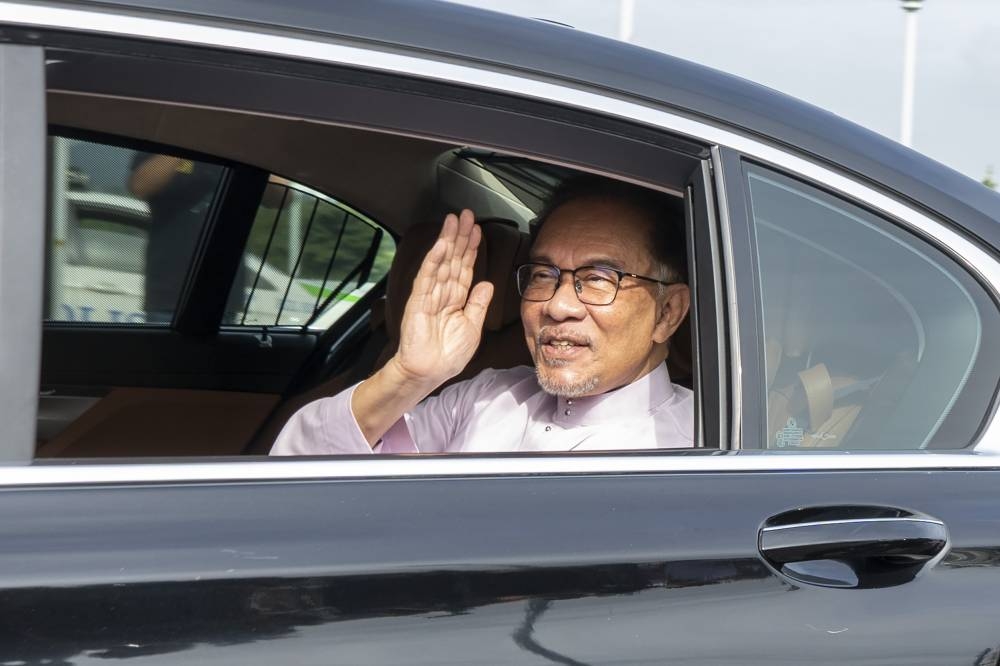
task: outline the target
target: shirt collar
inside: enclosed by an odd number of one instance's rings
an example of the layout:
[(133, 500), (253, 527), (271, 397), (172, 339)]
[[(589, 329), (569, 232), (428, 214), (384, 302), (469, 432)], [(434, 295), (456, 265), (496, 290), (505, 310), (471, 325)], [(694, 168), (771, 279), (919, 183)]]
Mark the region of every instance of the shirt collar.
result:
[(553, 422), (563, 427), (600, 424), (646, 417), (673, 397), (674, 389), (665, 363), (659, 365), (646, 375), (627, 385), (600, 395), (577, 398), (558, 397), (553, 417)]

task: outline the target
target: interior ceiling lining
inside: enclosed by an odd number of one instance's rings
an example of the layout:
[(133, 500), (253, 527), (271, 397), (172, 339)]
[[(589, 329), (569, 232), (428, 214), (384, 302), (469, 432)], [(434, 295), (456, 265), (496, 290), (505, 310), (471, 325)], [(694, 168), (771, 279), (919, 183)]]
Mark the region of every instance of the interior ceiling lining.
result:
[(255, 166), (317, 189), (358, 208), (394, 231), (401, 231), (414, 221), (416, 212), (428, 210), (434, 190), (435, 166), (441, 154), (456, 147), (451, 144), (365, 129), (228, 110), (168, 104), (160, 102), (52, 91), (48, 92), (47, 113), (50, 124), (161, 143)]

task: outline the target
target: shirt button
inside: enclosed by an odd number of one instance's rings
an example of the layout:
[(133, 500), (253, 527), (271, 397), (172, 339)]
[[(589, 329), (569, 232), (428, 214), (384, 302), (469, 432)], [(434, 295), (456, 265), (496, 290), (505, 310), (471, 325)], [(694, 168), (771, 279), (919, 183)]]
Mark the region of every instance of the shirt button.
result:
[(569, 409), (566, 409), (564, 413), (566, 416), (570, 416), (572, 413), (573, 412)]

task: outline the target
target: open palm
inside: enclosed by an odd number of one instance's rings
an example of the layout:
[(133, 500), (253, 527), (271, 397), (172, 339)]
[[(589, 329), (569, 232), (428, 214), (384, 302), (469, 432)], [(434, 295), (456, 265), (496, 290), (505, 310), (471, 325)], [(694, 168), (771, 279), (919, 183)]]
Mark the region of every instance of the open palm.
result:
[(402, 319), (399, 349), (396, 356), (397, 365), (409, 377), (425, 382), (438, 384), (458, 374), (470, 360), (478, 346), (487, 309), (493, 293), (493, 285), (483, 281), (470, 290), (473, 274), (473, 267), (481, 239), (481, 231), (471, 211), (463, 210), (459, 216), (452, 214), (446, 216), (440, 235), (422, 262)]

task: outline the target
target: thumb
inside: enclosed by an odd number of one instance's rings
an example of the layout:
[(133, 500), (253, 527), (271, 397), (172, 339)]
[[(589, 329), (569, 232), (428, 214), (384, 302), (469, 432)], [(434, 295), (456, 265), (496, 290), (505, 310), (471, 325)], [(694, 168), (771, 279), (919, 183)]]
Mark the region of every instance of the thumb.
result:
[(480, 329), (483, 327), (486, 314), (488, 307), (493, 295), (494, 287), (492, 283), (488, 282), (480, 282), (473, 287), (468, 298), (464, 311), (466, 317)]

